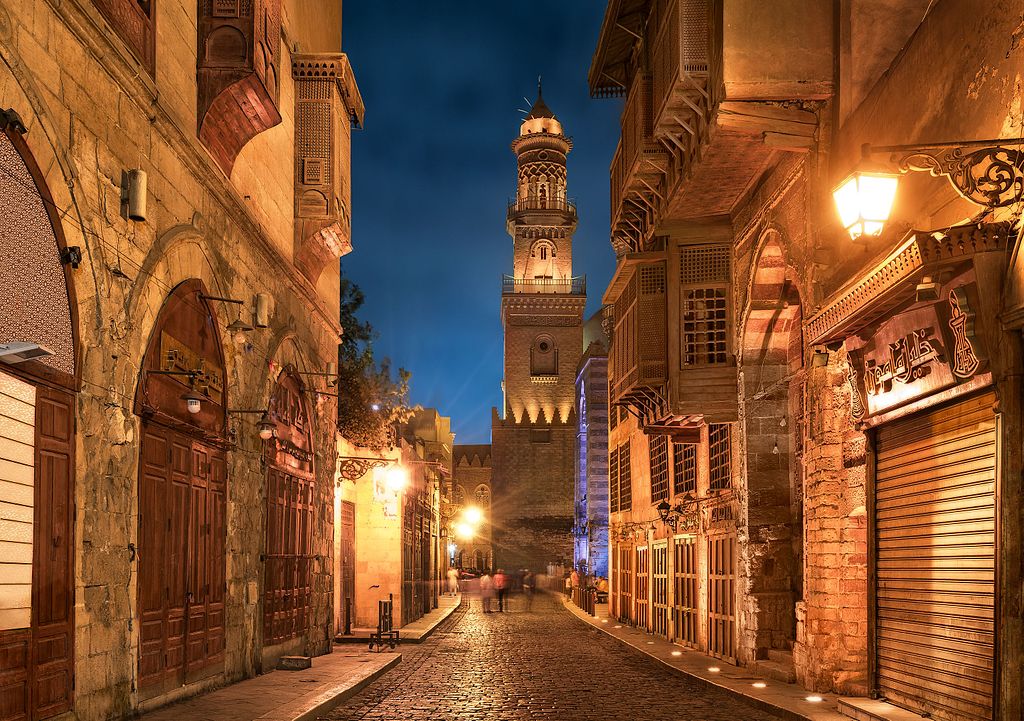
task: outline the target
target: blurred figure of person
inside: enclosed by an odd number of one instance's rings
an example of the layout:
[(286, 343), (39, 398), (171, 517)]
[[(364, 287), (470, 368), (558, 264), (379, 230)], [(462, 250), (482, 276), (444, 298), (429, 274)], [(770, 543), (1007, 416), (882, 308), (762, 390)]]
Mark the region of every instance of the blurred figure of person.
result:
[(494, 595), (494, 583), (489, 571), (485, 569), (479, 580), (479, 584), (483, 613), (491, 613), (491, 609), (492, 599)]
[(458, 569), (453, 567), (449, 569), (447, 573), (448, 591), (451, 596), (455, 596), (459, 591), (459, 573)]
[(493, 579), (493, 586), (497, 594), (498, 608), (498, 612), (504, 612), (509, 581), (508, 577), (504, 572), (504, 570), (499, 568)]
[(566, 597), (571, 597), (572, 589), (572, 582), (570, 573), (566, 572), (563, 579), (563, 589)]
[(529, 569), (524, 569), (522, 577), (523, 590), (525, 599), (525, 607), (527, 611), (531, 611), (535, 587), (535, 576)]
[(580, 575), (577, 569), (573, 567), (570, 577), (570, 586), (571, 590), (576, 590), (574, 589), (580, 588)]

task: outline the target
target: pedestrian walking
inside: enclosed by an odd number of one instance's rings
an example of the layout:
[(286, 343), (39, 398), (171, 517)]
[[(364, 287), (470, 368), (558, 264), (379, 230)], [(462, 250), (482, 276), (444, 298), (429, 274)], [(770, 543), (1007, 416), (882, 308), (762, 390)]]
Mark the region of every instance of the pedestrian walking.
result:
[(535, 576), (530, 570), (524, 570), (522, 578), (525, 605), (525, 609), (529, 612), (532, 608), (533, 599), (535, 587)]
[(485, 569), (479, 580), (479, 585), (483, 613), (491, 613), (491, 609), (492, 599), (494, 595), (494, 589), (493, 580), (489, 572)]
[(499, 612), (504, 612), (505, 608), (506, 598), (509, 580), (505, 574), (503, 569), (498, 569), (493, 579), (493, 586), (496, 592)]
[(459, 571), (455, 568), (450, 568), (447, 573), (448, 587), (448, 591), (451, 596), (455, 596), (459, 591)]

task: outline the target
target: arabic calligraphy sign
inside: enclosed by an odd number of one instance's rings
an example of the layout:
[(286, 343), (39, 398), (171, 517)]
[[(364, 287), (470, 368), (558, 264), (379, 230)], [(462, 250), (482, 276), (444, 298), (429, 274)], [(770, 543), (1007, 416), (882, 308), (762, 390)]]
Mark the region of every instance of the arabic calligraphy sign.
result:
[(882, 323), (869, 339), (851, 338), (846, 341), (851, 363), (849, 379), (853, 396), (851, 414), (855, 421), (893, 409), (912, 401), (954, 386), (978, 373), (983, 363), (978, 354), (969, 299), (975, 287), (962, 284), (942, 291), (939, 302), (917, 306)]

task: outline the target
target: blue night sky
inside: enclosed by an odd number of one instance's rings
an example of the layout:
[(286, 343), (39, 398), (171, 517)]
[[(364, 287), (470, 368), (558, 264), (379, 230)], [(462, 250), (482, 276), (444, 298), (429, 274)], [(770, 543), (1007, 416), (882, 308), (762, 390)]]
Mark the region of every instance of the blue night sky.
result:
[(588, 275), (588, 315), (598, 309), (600, 297), (615, 267), (609, 240), (609, 166), (617, 138), (621, 100), (590, 100), (585, 79), (602, 18), (602, 5), (591, 0), (565, 0), (544, 4), (402, 0), (363, 2), (345, 2), (344, 43), (366, 105), (365, 129), (353, 131), (353, 252), (342, 260), (342, 269), (368, 296), (362, 314), (376, 329), (375, 354), (412, 371), (412, 401), (450, 416), (457, 443), (489, 443), (491, 406), (501, 406), (502, 336), (500, 317), (500, 275), (511, 271), (511, 240), (505, 231), (505, 205), (515, 189), (516, 167), (509, 145), (517, 133), (523, 110), (535, 98), (537, 75), (543, 75), (544, 97), (576, 144), (569, 158), (569, 195), (578, 201), (579, 224), (574, 243), (574, 273)]

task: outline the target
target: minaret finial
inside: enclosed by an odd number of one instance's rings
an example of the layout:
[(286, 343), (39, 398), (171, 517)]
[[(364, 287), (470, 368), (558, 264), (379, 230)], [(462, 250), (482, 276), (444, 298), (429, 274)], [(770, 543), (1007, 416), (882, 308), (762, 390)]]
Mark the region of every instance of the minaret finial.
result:
[(538, 98), (542, 97), (542, 77), (540, 74), (538, 77)]

